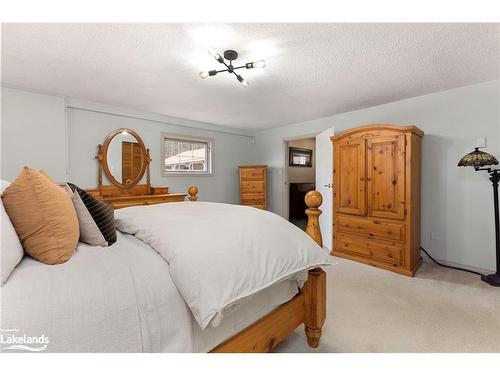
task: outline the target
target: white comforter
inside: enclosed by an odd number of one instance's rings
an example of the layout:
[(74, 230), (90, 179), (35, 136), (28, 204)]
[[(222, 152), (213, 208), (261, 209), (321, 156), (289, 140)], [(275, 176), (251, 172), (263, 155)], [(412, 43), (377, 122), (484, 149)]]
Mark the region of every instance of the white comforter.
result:
[[(193, 352), (192, 322), (191, 314), (170, 277), (168, 265), (151, 247), (132, 237), (118, 232), (118, 241), (110, 248), (94, 247), (80, 243), (74, 255), (68, 262), (58, 265), (46, 265), (26, 256), (13, 272), (6, 284), (1, 287), (1, 329), (5, 339), (14, 330), (16, 336), (26, 335), (32, 337), (46, 336), (50, 339), (44, 352)], [(3, 352), (10, 352), (4, 348), (9, 345), (2, 345)]]
[(164, 204), (146, 207), (142, 206), (126, 208), (115, 212), (117, 227), (120, 231), (134, 235), (155, 249), (170, 264), (170, 273), (176, 286), (202, 329), (206, 328), (210, 323), (215, 327), (220, 323), (224, 309), (263, 289), (314, 267), (332, 264), (332, 258), (301, 230), (277, 215), (250, 207), (206, 202), (184, 202)]
[[(31, 350), (39, 350), (45, 352), (205, 352), (210, 350), (294, 296), (298, 290), (295, 282), (285, 281), (264, 291), (225, 311), (225, 317), (219, 328), (209, 327), (202, 331), (171, 279), (168, 264), (149, 246), (132, 236), (117, 232), (118, 240), (112, 247), (93, 247), (80, 243), (74, 255), (68, 262), (58, 265), (45, 265), (26, 255), (0, 290), (1, 306), (0, 333), (3, 337), (0, 352), (25, 352)], [(33, 345), (15, 350), (6, 342), (11, 335), (16, 336), (39, 337), (43, 335), (49, 339), (46, 345)]]

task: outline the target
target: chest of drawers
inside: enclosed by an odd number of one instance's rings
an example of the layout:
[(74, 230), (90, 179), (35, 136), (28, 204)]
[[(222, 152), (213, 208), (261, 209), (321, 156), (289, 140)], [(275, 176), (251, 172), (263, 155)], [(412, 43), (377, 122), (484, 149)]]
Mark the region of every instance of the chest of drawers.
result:
[(250, 165), (248, 166), (239, 166), (240, 188), (240, 204), (245, 205), (252, 206), (257, 208), (267, 210), (266, 180), (267, 166), (263, 165)]

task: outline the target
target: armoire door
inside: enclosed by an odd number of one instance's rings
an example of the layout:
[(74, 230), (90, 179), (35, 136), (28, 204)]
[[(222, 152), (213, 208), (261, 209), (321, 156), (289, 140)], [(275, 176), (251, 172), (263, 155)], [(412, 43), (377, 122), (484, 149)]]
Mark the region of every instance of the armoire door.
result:
[(369, 216), (398, 219), (404, 219), (405, 199), (405, 188), (404, 184), (405, 180), (405, 134), (369, 139), (367, 141), (367, 207)]
[(365, 186), (365, 140), (352, 140), (335, 143), (334, 162), (334, 197), (336, 212), (361, 215), (366, 214), (365, 193), (366, 195)]

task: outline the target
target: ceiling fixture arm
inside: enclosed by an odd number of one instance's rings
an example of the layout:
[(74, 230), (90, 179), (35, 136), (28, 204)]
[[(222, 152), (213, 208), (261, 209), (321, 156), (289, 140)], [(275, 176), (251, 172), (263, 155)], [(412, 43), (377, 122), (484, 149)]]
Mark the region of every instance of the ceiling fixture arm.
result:
[[(250, 62), (240, 66), (234, 67), (232, 62), (238, 58), (238, 53), (233, 50), (228, 50), (224, 51), (224, 58), (214, 48), (210, 48), (208, 51), (218, 62), (226, 66), (228, 69), (218, 70), (204, 71), (200, 72), (200, 77), (204, 79), (222, 72), (226, 72), (233, 73), (237, 79), (244, 87), (248, 87), (248, 82), (240, 75), (235, 72), (235, 70), (244, 68), (248, 69), (257, 68), (262, 68), (266, 66), (266, 62), (263, 60), (259, 60), (254, 62)], [(229, 60), (229, 64), (224, 61)]]

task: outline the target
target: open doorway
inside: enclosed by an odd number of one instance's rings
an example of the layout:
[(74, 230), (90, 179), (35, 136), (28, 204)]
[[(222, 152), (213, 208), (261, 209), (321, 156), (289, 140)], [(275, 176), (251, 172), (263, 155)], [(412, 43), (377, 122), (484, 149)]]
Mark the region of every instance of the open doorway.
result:
[[(317, 134), (304, 135), (297, 138), (283, 140), (283, 187), (282, 216), (299, 227), (305, 230), (307, 222), (306, 216), (301, 216), (305, 209), (304, 195), (310, 190), (316, 190), (320, 192), (323, 198), (323, 203), (320, 208), (322, 213), (318, 219), (323, 237), (323, 245), (328, 251), (332, 249), (333, 241), (332, 235), (333, 231), (333, 153), (331, 138), (334, 134), (334, 128), (330, 127)], [(312, 151), (310, 161), (311, 167), (290, 165), (290, 147)], [(298, 164), (308, 165), (308, 152), (299, 150), (291, 156), (296, 156)], [(300, 203), (304, 205), (296, 211), (294, 207), (300, 207)]]
[(316, 140), (313, 136), (307, 138), (285, 141), (285, 166), (286, 172), (284, 206), (285, 217), (295, 225), (304, 230), (306, 229), (307, 221), (307, 217), (305, 213), (306, 207), (304, 200), (305, 195), (308, 191), (316, 189), (315, 185), (316, 175)]

